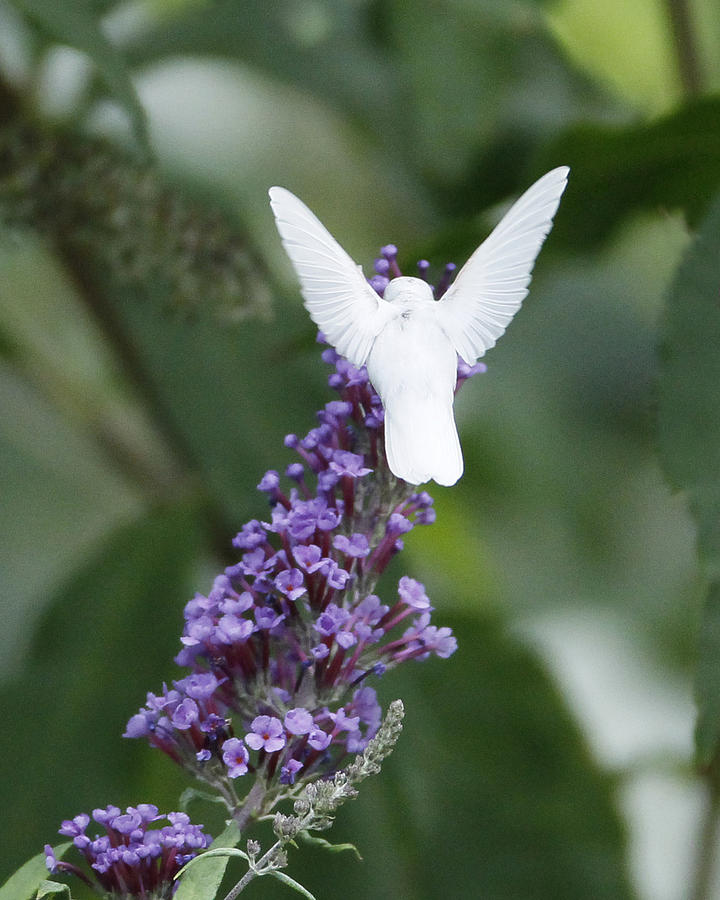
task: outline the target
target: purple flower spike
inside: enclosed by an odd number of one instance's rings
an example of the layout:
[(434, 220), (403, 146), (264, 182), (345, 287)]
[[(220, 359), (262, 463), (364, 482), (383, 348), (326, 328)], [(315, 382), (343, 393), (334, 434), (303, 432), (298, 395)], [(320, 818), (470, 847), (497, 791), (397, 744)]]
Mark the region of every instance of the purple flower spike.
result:
[(276, 752), (285, 746), (286, 740), (282, 723), (278, 718), (264, 715), (255, 718), (251, 724), (252, 731), (245, 735), (245, 743), (253, 750), (264, 750), (269, 753)]
[[(431, 496), (392, 476), (384, 454), (384, 409), (364, 367), (355, 366), (326, 345), (321, 357), (333, 370), (329, 382), (337, 394), (319, 411), (316, 424), (303, 435), (287, 434), (283, 475), (269, 468), (258, 485), (271, 502), (267, 520), (251, 519), (234, 536), (235, 561), (214, 579), (207, 594), (198, 593), (186, 604), (178, 663), (188, 670), (157, 694), (148, 693), (146, 705), (127, 721), (125, 737), (142, 738), (227, 798), (233, 794), (228, 782), (252, 771), (269, 799), (287, 797), (286, 786), (339, 772), (347, 755), (362, 751), (378, 729), (382, 713), (371, 684), (401, 661), (450, 656), (457, 644), (450, 630), (431, 625), (431, 606), (423, 585), (407, 575), (399, 579), (397, 599), (387, 602), (377, 581), (402, 545), (402, 537), (434, 519)], [(119, 864), (129, 871), (162, 851), (161, 841), (139, 843), (133, 836), (145, 828), (145, 813), (138, 807), (123, 814), (116, 807), (103, 813), (98, 821), (111, 829), (115, 816), (132, 829), (125, 846), (105, 840), (94, 855), (95, 870), (109, 880)], [(395, 245), (385, 246), (371, 283), (382, 291), (390, 278), (400, 276)], [(66, 824), (83, 853), (93, 841), (77, 823)], [(458, 362), (458, 386), (477, 369)], [(186, 847), (205, 838), (187, 835)], [(142, 881), (147, 895), (156, 890), (150, 882)], [(417, 270), (428, 275), (425, 260)]]
[[(96, 834), (94, 840), (76, 845), (82, 854), (87, 870), (63, 860), (59, 861), (50, 845), (45, 845), (45, 863), (50, 871), (76, 875), (99, 895), (127, 898), (155, 897), (170, 898), (174, 892), (174, 880), (183, 865), (208, 846), (211, 838), (203, 833), (203, 826), (193, 825), (185, 813), (159, 814), (157, 806), (139, 803), (137, 807), (128, 807), (124, 813), (115, 806), (94, 810), (93, 819), (106, 830), (106, 834)], [(82, 814), (71, 821), (77, 824), (89, 820), (89, 816)], [(149, 828), (159, 819), (166, 819), (169, 824), (156, 828)], [(66, 821), (60, 831), (66, 833), (68, 825)]]

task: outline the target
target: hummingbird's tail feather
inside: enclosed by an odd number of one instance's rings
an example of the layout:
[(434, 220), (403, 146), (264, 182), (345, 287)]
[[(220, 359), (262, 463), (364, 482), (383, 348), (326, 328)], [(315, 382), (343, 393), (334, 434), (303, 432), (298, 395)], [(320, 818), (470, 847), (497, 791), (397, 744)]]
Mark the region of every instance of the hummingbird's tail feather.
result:
[(388, 464), (393, 474), (412, 484), (421, 484), (432, 479), (439, 484), (447, 486), (454, 485), (463, 473), (463, 459), (452, 409), (452, 394), (447, 398), (429, 395), (421, 390), (414, 391), (406, 388), (387, 399), (385, 407), (385, 447)]

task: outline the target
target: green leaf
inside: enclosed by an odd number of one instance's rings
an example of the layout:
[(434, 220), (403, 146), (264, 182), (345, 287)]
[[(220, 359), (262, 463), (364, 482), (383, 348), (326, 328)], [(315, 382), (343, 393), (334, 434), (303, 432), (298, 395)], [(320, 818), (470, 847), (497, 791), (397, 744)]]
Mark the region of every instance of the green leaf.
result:
[(662, 361), (658, 386), (658, 411), (657, 422), (660, 457), (669, 480), (675, 488), (686, 490), (698, 526), (699, 553), (705, 572), (713, 579), (720, 578), (720, 527), (717, 516), (720, 505), (720, 355), (720, 197), (718, 197), (678, 270), (667, 299), (661, 336)]
[(216, 794), (192, 787), (187, 787), (182, 793), (178, 801), (179, 805), (182, 810), (187, 811), (188, 807), (196, 801), (200, 801), (224, 805), (224, 799)]
[[(48, 871), (45, 861), (45, 853), (40, 853), (30, 859), (8, 878), (0, 888), (0, 900), (30, 900), (47, 880)], [(72, 845), (70, 841), (54, 847), (55, 856), (60, 859)]]
[(91, 4), (85, 0), (14, 0), (15, 4), (57, 41), (86, 53), (98, 69), (109, 90), (127, 112), (140, 148), (149, 156), (150, 152), (145, 114), (135, 90), (123, 57), (115, 47), (105, 38), (98, 24), (98, 18)]
[(270, 875), (293, 889), (309, 900), (316, 900), (315, 896), (302, 885), (284, 873), (279, 871), (271, 871)]
[(675, 488), (685, 490), (697, 527), (698, 554), (702, 570), (711, 582), (700, 628), (696, 690), (698, 709), (696, 744), (699, 763), (707, 765), (720, 749), (720, 563), (720, 369), (720, 202), (718, 197), (679, 268), (667, 299), (662, 332), (662, 361), (658, 387), (658, 406), (657, 423), (660, 458), (669, 481)]
[(196, 857), (181, 870), (180, 883), (175, 896), (175, 900), (210, 900), (214, 898), (222, 881), (231, 855), (239, 855), (247, 860), (247, 855), (239, 849), (234, 849), (240, 838), (240, 833), (236, 823), (231, 820), (224, 831), (214, 840), (208, 850)]
[(36, 900), (40, 900), (45, 897), (59, 894), (71, 900), (71, 892), (68, 885), (56, 882), (46, 880), (42, 882), (37, 891)]
[(370, 34), (370, 24), (363, 8), (351, 5), (333, 9), (332, 5), (316, 8), (317, 27), (332, 35), (331, 40), (322, 40), (322, 52), (308, 52), (309, 46), (302, 21), (307, 18), (292, 0), (280, 0), (271, 4), (250, 0), (239, 4), (236, 0), (214, 0), (211, 16), (202, 4), (188, 7), (181, 15), (169, 20), (159, 20), (155, 28), (145, 29), (128, 49), (129, 58), (142, 66), (165, 57), (186, 54), (231, 58), (268, 73), (274, 81), (280, 80), (320, 97), (350, 117), (356, 116), (376, 125), (378, 132), (397, 133), (392, 100), (399, 101), (399, 84), (386, 55)]
[[(305, 421), (310, 419), (314, 407), (305, 361), (293, 343), (299, 331), (312, 342), (312, 329), (308, 329), (307, 314), (298, 301), (281, 310), (282, 328), (252, 320), (231, 324), (201, 317), (191, 320), (167, 313), (168, 296), (156, 281), (131, 289), (109, 282), (105, 271), (87, 261), (83, 274), (99, 297), (110, 306), (108, 316), (121, 333), (120, 342), (129, 341), (133, 347), (134, 363), (153, 406), (158, 408), (177, 448), (200, 477), (201, 483), (219, 509), (227, 513), (223, 536), (229, 548), (235, 525), (257, 514), (257, 482), (272, 456), (283, 451), (282, 441), (289, 423), (280, 410), (307, 410)], [(328, 372), (316, 364), (314, 374), (320, 385)], [(275, 373), (281, 366), (281, 378)]]
[(589, 248), (606, 239), (629, 215), (642, 211), (683, 209), (690, 224), (697, 224), (707, 212), (709, 201), (720, 185), (720, 155), (716, 152), (720, 138), (720, 98), (709, 97), (686, 105), (670, 115), (652, 122), (626, 126), (587, 124), (575, 124), (549, 145), (537, 161), (537, 172), (564, 163), (571, 167), (570, 181), (553, 228), (553, 245), (562, 242), (573, 248)]
[(356, 846), (351, 843), (332, 843), (325, 839), (305, 831), (298, 832), (298, 838), (303, 842), (309, 845), (317, 847), (333, 853), (338, 853), (348, 851), (354, 853), (359, 861), (362, 861), (362, 857)]
[[(173, 810), (185, 778), (163, 755), (150, 749), (145, 742), (121, 738), (127, 720), (144, 701), (148, 690), (157, 690), (177, 674), (171, 658), (177, 650), (183, 604), (194, 589), (190, 573), (204, 544), (199, 534), (197, 509), (185, 506), (154, 510), (119, 529), (89, 556), (50, 602), (25, 656), (25, 667), (3, 687), (0, 697), (6, 716), (22, 722), (31, 710), (42, 710), (44, 740), (27, 742), (13, 758), (14, 779), (0, 779), (0, 801), (7, 830), (2, 855), (10, 861), (28, 847), (42, 847), (65, 818), (115, 800), (138, 803), (150, 798), (165, 810)], [(8, 730), (1, 752), (8, 754), (16, 740)], [(19, 793), (17, 784), (29, 786)], [(162, 769), (161, 781), (155, 770)]]
[[(402, 737), (378, 777), (363, 782), (357, 799), (342, 808), (332, 829), (337, 841), (351, 840), (363, 850), (362, 872), (348, 871), (348, 858), (308, 846), (290, 855), (290, 874), (320, 897), (335, 897), (341, 884), (343, 900), (363, 900), (368, 897), (411, 897), (415, 900), (435, 900), (439, 897), (478, 897), (496, 900), (629, 900), (634, 896), (625, 872), (624, 833), (615, 805), (616, 784), (594, 761), (546, 671), (530, 651), (507, 634), (497, 621), (473, 615), (451, 617), (442, 613), (444, 598), (435, 594), (437, 625), (451, 625), (460, 645), (451, 659), (398, 667), (379, 688), (402, 698), (406, 709)], [(274, 900), (277, 894), (260, 879), (252, 896)]]

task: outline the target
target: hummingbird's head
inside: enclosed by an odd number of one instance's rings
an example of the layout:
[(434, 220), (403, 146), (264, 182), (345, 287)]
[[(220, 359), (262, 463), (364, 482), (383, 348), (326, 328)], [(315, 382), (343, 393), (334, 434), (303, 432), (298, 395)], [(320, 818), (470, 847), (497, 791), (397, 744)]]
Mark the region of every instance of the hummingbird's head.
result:
[(406, 276), (400, 276), (390, 280), (385, 289), (383, 294), (384, 300), (389, 302), (412, 299), (418, 301), (426, 301), (433, 302), (434, 298), (431, 286), (424, 280), (416, 277)]

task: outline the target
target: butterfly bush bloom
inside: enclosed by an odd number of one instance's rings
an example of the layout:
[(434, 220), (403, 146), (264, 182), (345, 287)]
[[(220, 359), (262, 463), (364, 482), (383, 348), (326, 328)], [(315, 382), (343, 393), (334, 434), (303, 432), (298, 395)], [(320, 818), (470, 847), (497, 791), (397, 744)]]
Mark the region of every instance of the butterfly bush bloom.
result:
[[(431, 625), (432, 607), (422, 584), (406, 575), (383, 598), (375, 593), (376, 582), (414, 527), (434, 522), (433, 498), (391, 475), (384, 456), (382, 404), (363, 369), (358, 369), (327, 346), (321, 358), (334, 368), (328, 383), (339, 395), (317, 414), (317, 424), (303, 437), (289, 433), (283, 443), (297, 455), (281, 475), (274, 469), (265, 473), (257, 486), (270, 503), (267, 516), (246, 522), (231, 542), (240, 559), (215, 578), (211, 590), (188, 601), (177, 663), (191, 672), (157, 694), (149, 693), (144, 707), (128, 721), (125, 737), (144, 738), (194, 775), (214, 786), (237, 815), (242, 779), (248, 774), (263, 787), (260, 801), (254, 796), (252, 816), (269, 811), (297, 780), (336, 772), (346, 755), (360, 753), (379, 729), (383, 714), (372, 682), (405, 660), (451, 656), (457, 643), (449, 628)], [(370, 282), (381, 295), (389, 273), (399, 273), (394, 245), (386, 246)], [(458, 385), (483, 368), (458, 362)]]
[[(69, 838), (88, 864), (91, 874), (79, 866), (57, 859), (51, 845), (45, 845), (46, 866), (51, 873), (70, 873), (78, 876), (86, 883), (115, 898), (152, 898), (156, 900), (170, 900), (176, 888), (174, 877), (186, 863), (209, 845), (211, 838), (203, 832), (203, 826), (191, 824), (188, 815), (178, 812), (160, 814), (156, 805), (140, 804), (123, 811), (114, 806), (93, 810), (92, 819), (100, 829), (93, 827), (91, 834), (86, 834), (92, 818), (86, 814), (80, 814), (62, 823), (58, 833)], [(162, 820), (169, 824), (151, 828)]]

